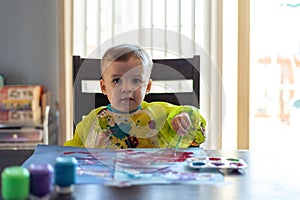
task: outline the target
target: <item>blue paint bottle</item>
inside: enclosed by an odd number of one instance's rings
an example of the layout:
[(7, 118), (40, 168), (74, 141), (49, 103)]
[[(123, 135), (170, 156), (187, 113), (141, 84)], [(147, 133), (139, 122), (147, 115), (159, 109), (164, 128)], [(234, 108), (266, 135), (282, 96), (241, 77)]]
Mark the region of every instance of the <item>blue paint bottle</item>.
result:
[(73, 189), (73, 185), (75, 184), (76, 180), (76, 169), (78, 164), (77, 160), (73, 157), (57, 157), (55, 163), (54, 169), (55, 185), (55, 191), (59, 194), (68, 194), (72, 193)]

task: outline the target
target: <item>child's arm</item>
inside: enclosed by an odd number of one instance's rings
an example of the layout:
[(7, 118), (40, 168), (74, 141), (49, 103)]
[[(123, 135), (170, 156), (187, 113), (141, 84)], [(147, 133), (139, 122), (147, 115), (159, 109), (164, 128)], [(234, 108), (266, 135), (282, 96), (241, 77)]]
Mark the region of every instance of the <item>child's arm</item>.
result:
[(71, 146), (78, 147), (82, 147), (84, 146), (77, 132), (76, 131), (73, 137), (73, 139), (71, 139), (65, 142), (64, 145), (65, 146)]
[[(198, 146), (205, 141), (205, 132), (206, 122), (205, 120), (200, 113), (200, 111), (198, 108), (191, 106), (176, 106), (172, 108), (171, 107), (168, 117), (167, 121), (174, 131), (175, 132), (181, 136), (184, 135), (181, 140), (180, 147), (197, 146)], [(180, 121), (183, 123), (180, 123), (183, 129), (183, 130), (178, 129), (173, 125), (175, 121)], [(187, 126), (186, 121), (189, 116), (190, 124), (190, 126)], [(176, 138), (178, 137), (174, 136), (172, 136)], [(177, 141), (177, 139), (174, 140)]]
[(198, 146), (205, 141), (205, 132), (206, 122), (201, 114), (199, 109), (193, 106), (179, 106), (164, 102), (153, 102), (148, 104), (147, 103), (147, 108), (157, 115), (157, 116), (161, 116), (157, 122), (157, 124), (163, 124), (163, 127), (159, 129), (160, 134), (159, 135), (160, 147), (164, 147), (168, 145), (175, 147), (178, 141), (179, 135), (184, 135), (180, 143), (179, 148), (185, 148), (191, 146)]
[(70, 146), (81, 147), (85, 147), (85, 145), (86, 139), (94, 121), (95, 120), (97, 115), (101, 109), (104, 109), (101, 107), (91, 111), (86, 117), (77, 124), (73, 138), (74, 139), (69, 140), (64, 143), (64, 146)]

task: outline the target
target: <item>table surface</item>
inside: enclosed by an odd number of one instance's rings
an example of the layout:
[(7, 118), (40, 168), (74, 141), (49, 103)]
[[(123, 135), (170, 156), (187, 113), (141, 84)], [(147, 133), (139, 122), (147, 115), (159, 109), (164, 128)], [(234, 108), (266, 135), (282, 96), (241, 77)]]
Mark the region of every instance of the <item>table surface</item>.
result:
[[(122, 188), (105, 186), (96, 184), (76, 185), (72, 197), (74, 199), (86, 199), (90, 200), (97, 199), (112, 199), (116, 200), (121, 199), (123, 200), (128, 199), (132, 200), (165, 199), (163, 200), (186, 199), (190, 200), (197, 199), (209, 199), (213, 200), (228, 199), (234, 200), (263, 199), (285, 199), (299, 199), (300, 195), (300, 174), (298, 171), (300, 162), (298, 156), (294, 155), (290, 152), (274, 151), (258, 152), (243, 150), (236, 151), (234, 150), (213, 150), (209, 152), (209, 156), (221, 156), (230, 157), (235, 156), (244, 159), (249, 166), (241, 171), (224, 174), (225, 178), (225, 183), (217, 186), (207, 185), (182, 185), (178, 184), (162, 185), (153, 185), (135, 186)], [(0, 168), (1, 172), (5, 167), (13, 165), (21, 165), (33, 152), (33, 150), (0, 150)], [(55, 199), (70, 199), (69, 196), (53, 197)]]

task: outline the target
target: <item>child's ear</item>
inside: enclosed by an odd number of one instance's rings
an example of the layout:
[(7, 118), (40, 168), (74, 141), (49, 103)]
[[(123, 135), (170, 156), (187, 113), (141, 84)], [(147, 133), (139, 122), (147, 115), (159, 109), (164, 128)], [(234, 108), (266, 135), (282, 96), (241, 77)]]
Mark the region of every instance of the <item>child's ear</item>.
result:
[(152, 84), (152, 79), (149, 79), (146, 89), (146, 94), (148, 94), (150, 92)]
[(106, 95), (106, 89), (103, 79), (100, 79), (100, 87), (103, 94)]

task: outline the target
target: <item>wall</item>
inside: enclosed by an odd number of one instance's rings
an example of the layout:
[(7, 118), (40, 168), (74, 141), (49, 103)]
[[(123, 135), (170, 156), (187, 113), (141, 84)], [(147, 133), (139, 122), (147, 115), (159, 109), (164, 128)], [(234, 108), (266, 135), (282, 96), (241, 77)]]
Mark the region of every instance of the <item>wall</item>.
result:
[(51, 93), (51, 103), (58, 102), (59, 96), (59, 87), (58, 48), (58, 15), (57, 0), (0, 0), (0, 73), (5, 74), (6, 80), (6, 84), (40, 84), (46, 87)]

